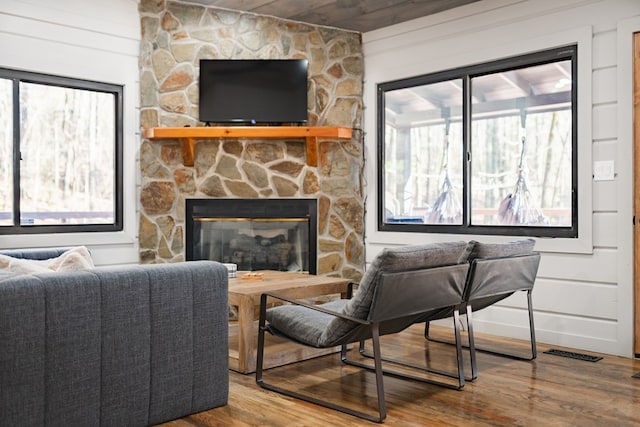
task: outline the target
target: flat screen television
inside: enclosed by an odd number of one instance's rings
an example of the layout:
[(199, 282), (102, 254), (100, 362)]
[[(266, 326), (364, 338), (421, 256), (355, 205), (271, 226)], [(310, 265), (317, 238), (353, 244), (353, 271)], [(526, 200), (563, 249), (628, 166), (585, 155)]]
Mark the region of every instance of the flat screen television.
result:
[(199, 89), (199, 121), (208, 124), (222, 123), (255, 124), (268, 124), (305, 123), (307, 119), (307, 59), (259, 60), (247, 60), (201, 59), (200, 64)]

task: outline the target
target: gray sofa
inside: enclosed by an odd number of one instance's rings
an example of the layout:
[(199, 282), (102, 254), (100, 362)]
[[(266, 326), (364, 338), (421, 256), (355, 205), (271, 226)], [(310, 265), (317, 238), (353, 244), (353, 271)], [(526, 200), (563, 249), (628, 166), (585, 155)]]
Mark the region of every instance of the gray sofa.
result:
[[(0, 274), (0, 426), (144, 426), (158, 423), (226, 404), (228, 396), (228, 273), (223, 265), (211, 261), (195, 261), (173, 264), (132, 266), (30, 275)], [(59, 255), (64, 249), (47, 250), (4, 251), (0, 253), (22, 258), (47, 259)]]

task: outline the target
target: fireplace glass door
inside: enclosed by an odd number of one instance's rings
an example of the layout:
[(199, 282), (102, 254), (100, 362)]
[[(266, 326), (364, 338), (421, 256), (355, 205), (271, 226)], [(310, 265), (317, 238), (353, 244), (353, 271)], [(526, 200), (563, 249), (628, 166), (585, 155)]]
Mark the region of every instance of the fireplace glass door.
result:
[(186, 260), (212, 260), (220, 262), (237, 264), (237, 271), (275, 270), (316, 273), (317, 261), (317, 201), (313, 199), (186, 199)]
[(309, 271), (308, 259), (309, 233), (308, 218), (196, 218), (194, 222), (194, 233), (198, 241), (194, 247), (194, 255), (196, 259), (206, 259), (219, 260), (220, 262), (237, 264), (237, 269), (241, 271), (269, 270), (288, 271)]

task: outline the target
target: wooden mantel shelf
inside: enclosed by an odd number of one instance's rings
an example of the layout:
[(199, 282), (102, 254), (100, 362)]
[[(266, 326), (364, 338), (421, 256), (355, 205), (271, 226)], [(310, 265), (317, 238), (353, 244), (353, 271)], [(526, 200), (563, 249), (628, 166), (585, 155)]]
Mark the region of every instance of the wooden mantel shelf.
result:
[(195, 157), (194, 148), (195, 139), (218, 138), (306, 138), (306, 144), (307, 164), (311, 166), (318, 166), (318, 149), (317, 142), (318, 138), (341, 139), (352, 139), (352, 129), (341, 127), (284, 126), (232, 126), (228, 127), (218, 126), (211, 127), (159, 127), (146, 129), (144, 135), (148, 139), (164, 139), (175, 138), (180, 140), (184, 165), (193, 166)]

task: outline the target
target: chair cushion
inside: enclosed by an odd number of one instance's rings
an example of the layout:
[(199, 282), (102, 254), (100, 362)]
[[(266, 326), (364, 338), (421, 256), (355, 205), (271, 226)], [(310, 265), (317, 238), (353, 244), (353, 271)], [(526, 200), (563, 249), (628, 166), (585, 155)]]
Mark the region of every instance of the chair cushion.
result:
[[(485, 273), (476, 273), (474, 277), (474, 284), (468, 289), (465, 298), (469, 299), (473, 311), (478, 311), (494, 304), (506, 298), (522, 288), (522, 283), (529, 283), (532, 288), (535, 277), (535, 270), (531, 281), (513, 280), (512, 275), (514, 271), (520, 271), (524, 274), (525, 270), (521, 270), (518, 263), (526, 261), (508, 261), (504, 260), (497, 263), (491, 261), (491, 274), (488, 278)], [(470, 241), (471, 250), (469, 256), (469, 261), (476, 259), (503, 258), (513, 256), (532, 254), (535, 243), (534, 239), (525, 239), (517, 241), (502, 243), (482, 243), (475, 241)], [(504, 276), (510, 278), (505, 280)], [(513, 267), (518, 264), (518, 268)]]
[[(467, 243), (463, 241), (405, 246), (385, 249), (377, 255), (365, 273), (353, 298), (349, 300), (336, 300), (319, 306), (329, 310), (360, 319), (367, 318), (375, 289), (383, 273), (416, 270), (435, 267), (458, 264), (466, 261)], [(292, 305), (283, 305), (266, 310), (267, 321), (278, 331), (299, 342), (316, 347), (325, 348), (340, 344), (342, 338), (347, 336), (357, 325), (353, 322), (303, 307)]]
[[(450, 242), (403, 246), (395, 248), (386, 248), (377, 255), (365, 273), (355, 294), (345, 305), (342, 314), (361, 319), (367, 319), (375, 288), (383, 273), (423, 269), (456, 264), (466, 261), (465, 256), (468, 244), (462, 240), (457, 242)], [(321, 342), (332, 343), (339, 339), (355, 326), (353, 322), (343, 320), (335, 317), (322, 335)]]
[[(305, 307), (287, 304), (268, 309), (266, 313), (266, 318), (272, 327), (291, 338), (304, 344), (319, 348), (324, 347), (321, 338), (323, 333), (329, 324), (335, 317), (321, 312), (312, 310)], [(340, 312), (348, 300), (336, 300), (317, 306), (336, 312)]]
[(468, 259), (470, 261), (477, 258), (490, 258), (512, 256), (523, 255), (532, 253), (535, 243), (535, 239), (526, 239), (504, 243), (483, 243), (475, 241), (469, 241), (470, 251)]

